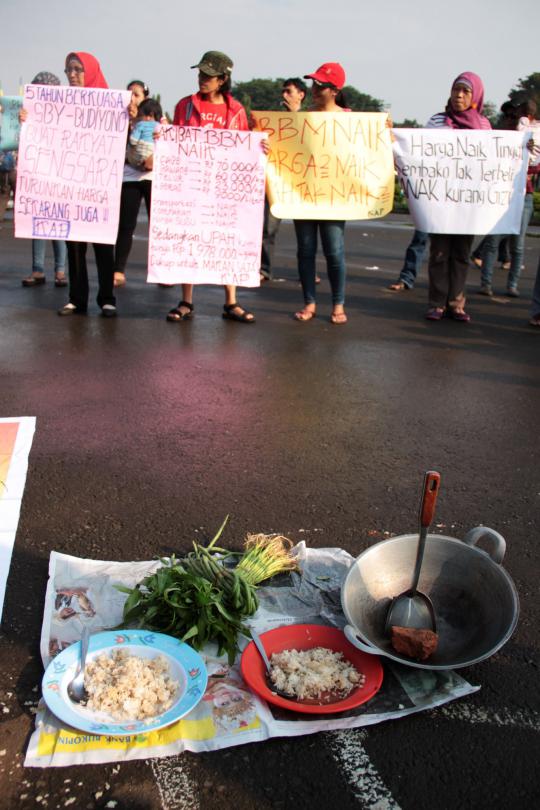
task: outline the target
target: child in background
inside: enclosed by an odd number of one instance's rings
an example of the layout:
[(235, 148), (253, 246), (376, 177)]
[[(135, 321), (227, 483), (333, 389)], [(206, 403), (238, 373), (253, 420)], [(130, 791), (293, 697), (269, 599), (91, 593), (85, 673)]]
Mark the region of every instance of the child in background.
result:
[(138, 111), (138, 115), (135, 121), (129, 138), (126, 156), (128, 163), (135, 168), (142, 170), (148, 169), (145, 165), (146, 159), (153, 155), (154, 141), (153, 137), (155, 130), (159, 127), (162, 116), (162, 109), (160, 104), (154, 99), (147, 99), (140, 104)]

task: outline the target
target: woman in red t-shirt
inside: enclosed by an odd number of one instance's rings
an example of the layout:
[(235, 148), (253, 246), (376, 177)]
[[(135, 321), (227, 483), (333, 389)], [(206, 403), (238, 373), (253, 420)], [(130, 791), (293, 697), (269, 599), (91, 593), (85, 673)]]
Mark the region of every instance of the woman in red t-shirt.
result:
[[(174, 125), (185, 126), (223, 128), (237, 130), (249, 130), (246, 112), (241, 104), (233, 98), (230, 92), (231, 86), (231, 74), (233, 63), (227, 55), (218, 51), (209, 51), (204, 54), (200, 62), (192, 68), (198, 68), (199, 92), (181, 99), (176, 106), (173, 121)], [(255, 319), (252, 313), (246, 311), (236, 302), (236, 287), (232, 285), (225, 285), (225, 303), (223, 317), (228, 319), (246, 323), (253, 323)], [(191, 319), (193, 315), (193, 284), (182, 284), (182, 298), (178, 305), (167, 314), (167, 321), (178, 322)]]

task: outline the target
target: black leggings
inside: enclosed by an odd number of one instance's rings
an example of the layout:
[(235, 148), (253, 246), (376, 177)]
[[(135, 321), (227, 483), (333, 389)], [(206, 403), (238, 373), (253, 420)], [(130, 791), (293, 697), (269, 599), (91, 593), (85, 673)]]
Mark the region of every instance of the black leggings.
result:
[(114, 266), (114, 272), (124, 273), (132, 245), (133, 237), (142, 198), (144, 199), (148, 215), (150, 217), (151, 193), (151, 180), (130, 181), (122, 183), (118, 237), (115, 245)]

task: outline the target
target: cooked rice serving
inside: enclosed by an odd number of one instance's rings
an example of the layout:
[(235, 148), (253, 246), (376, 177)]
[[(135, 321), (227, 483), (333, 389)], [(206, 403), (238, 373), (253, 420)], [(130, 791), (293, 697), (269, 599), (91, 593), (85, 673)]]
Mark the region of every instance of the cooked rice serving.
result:
[(355, 688), (362, 686), (365, 681), (365, 676), (357, 671), (353, 665), (345, 659), (342, 653), (321, 647), (316, 647), (307, 650), (299, 651), (292, 649), (272, 654), (270, 660), (271, 666), (270, 677), (277, 689), (295, 696), (300, 699), (318, 699), (326, 692), (344, 698)]
[(89, 696), (85, 706), (95, 711), (104, 712), (119, 721), (142, 720), (154, 717), (170, 708), (175, 698), (179, 684), (170, 677), (168, 660), (162, 655), (153, 658), (144, 658), (132, 655), (125, 649), (114, 649), (111, 655), (101, 654), (93, 661), (86, 664), (84, 684)]

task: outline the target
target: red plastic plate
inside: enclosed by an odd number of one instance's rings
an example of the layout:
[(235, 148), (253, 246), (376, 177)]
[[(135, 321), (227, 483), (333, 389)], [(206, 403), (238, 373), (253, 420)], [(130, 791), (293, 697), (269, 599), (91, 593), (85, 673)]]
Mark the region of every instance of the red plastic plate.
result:
[(344, 699), (324, 704), (305, 703), (284, 698), (271, 691), (267, 685), (265, 665), (252, 640), (246, 647), (241, 657), (241, 670), (244, 680), (252, 690), (267, 702), (295, 712), (322, 714), (330, 714), (346, 711), (357, 707), (371, 699), (381, 687), (383, 678), (383, 669), (378, 656), (367, 654), (359, 650), (348, 641), (342, 631), (334, 627), (315, 625), (287, 625), (266, 632), (260, 635), (269, 658), (274, 653), (289, 649), (304, 650), (319, 646), (341, 653), (365, 678), (364, 685), (354, 690)]

